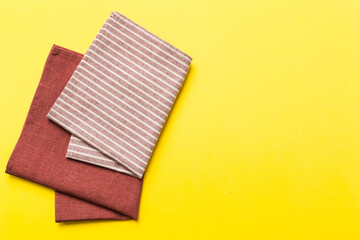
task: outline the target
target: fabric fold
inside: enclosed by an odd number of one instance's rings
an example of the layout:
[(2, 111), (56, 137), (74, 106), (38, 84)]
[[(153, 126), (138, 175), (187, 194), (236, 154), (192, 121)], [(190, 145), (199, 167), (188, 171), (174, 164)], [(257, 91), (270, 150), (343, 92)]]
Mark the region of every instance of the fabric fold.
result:
[(134, 177), (82, 162), (70, 160), (65, 158), (71, 134), (45, 117), (60, 94), (82, 58), (82, 54), (54, 45), (51, 50), (46, 62), (39, 84), (32, 102), (20, 136), (7, 164), (6, 173), (26, 179), (54, 189), (62, 193), (56, 193), (56, 221), (67, 221), (101, 219), (116, 219), (121, 220), (138, 218), (139, 205), (142, 187), (142, 181)]
[(88, 220), (127, 220), (132, 219), (125, 215), (117, 213), (117, 212), (88, 202), (68, 195), (57, 192), (55, 192), (55, 221), (58, 222), (81, 221)]
[(141, 179), (143, 175), (155, 145), (174, 102), (181, 88), (188, 71), (192, 58), (119, 13), (113, 12), (102, 27), (61, 94), (46, 116), (74, 135), (71, 139), (67, 153), (67, 157), (107, 168), (134, 176)]

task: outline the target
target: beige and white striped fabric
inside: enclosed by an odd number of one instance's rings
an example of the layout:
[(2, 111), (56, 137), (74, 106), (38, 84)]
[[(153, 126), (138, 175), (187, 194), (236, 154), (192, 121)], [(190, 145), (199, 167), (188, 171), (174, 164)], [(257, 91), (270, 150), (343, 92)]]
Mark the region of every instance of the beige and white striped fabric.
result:
[(77, 137), (73, 135), (71, 136), (66, 156), (68, 158), (85, 162), (104, 167), (113, 170), (126, 174), (130, 175), (135, 176), (134, 174), (122, 165), (108, 157), (96, 149), (92, 147)]
[(186, 76), (191, 60), (189, 56), (115, 11), (107, 20), (84, 56), (64, 90), (48, 113), (48, 117), (75, 135), (71, 139), (67, 155), (71, 158), (105, 167), (142, 178), (145, 169), (156, 142), (171, 108)]

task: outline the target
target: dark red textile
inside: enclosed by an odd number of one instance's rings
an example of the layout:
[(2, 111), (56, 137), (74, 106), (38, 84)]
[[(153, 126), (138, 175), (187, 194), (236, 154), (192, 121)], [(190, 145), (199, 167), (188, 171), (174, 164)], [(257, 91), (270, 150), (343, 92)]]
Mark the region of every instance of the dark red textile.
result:
[[(56, 221), (88, 220), (93, 219), (119, 219), (123, 220), (129, 218), (137, 219), (142, 185), (142, 181), (136, 178), (110, 170), (81, 162), (69, 160), (65, 158), (70, 137), (69, 133), (51, 121), (46, 116), (49, 110), (64, 88), (82, 57), (82, 54), (54, 45), (47, 59), (40, 82), (33, 100), (21, 134), (7, 165), (6, 173), (14, 175), (49, 187), (61, 192), (56, 194)], [(80, 199), (76, 199), (61, 194), (63, 193)]]
[(118, 213), (109, 209), (104, 208), (94, 204), (72, 197), (68, 195), (57, 192), (55, 192), (55, 218), (56, 222), (76, 221), (83, 220), (103, 220), (107, 219), (118, 220), (126, 220), (130, 219), (129, 217)]

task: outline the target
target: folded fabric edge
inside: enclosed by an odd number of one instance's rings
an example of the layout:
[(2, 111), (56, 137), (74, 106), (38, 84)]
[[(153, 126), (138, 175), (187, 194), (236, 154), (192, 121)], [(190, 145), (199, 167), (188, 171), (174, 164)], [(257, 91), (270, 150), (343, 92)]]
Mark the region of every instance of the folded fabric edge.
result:
[(112, 11), (110, 17), (112, 17), (115, 19), (121, 19), (121, 17), (125, 19), (132, 24), (146, 32), (148, 34), (157, 39), (157, 40), (171, 48), (172, 50), (179, 53), (183, 55), (184, 58), (187, 58), (188, 62), (189, 60), (189, 65), (192, 60), (193, 60), (192, 57), (187, 54), (178, 48), (161, 38), (156, 35), (138, 24), (133, 21), (122, 14), (116, 11), (113, 12)]
[(110, 209), (90, 203), (86, 201), (66, 195), (66, 194), (55, 191), (55, 222), (59, 223), (64, 222), (88, 221), (97, 220), (118, 220), (116, 221), (132, 220), (132, 218), (114, 211)]

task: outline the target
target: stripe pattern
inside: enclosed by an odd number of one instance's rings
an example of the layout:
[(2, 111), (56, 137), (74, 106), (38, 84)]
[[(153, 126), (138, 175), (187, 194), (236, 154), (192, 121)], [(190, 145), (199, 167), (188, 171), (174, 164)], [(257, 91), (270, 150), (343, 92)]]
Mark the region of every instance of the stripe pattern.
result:
[(85, 162), (89, 163), (106, 168), (117, 171), (124, 174), (133, 175), (133, 173), (131, 172), (122, 165), (103, 154), (99, 151), (87, 144), (85, 142), (73, 135), (71, 136), (66, 156), (68, 158)]
[(70, 140), (67, 157), (101, 166), (141, 178), (145, 170), (150, 157), (170, 110), (187, 74), (192, 59), (184, 53), (117, 12), (113, 12), (102, 27), (61, 94), (49, 112), (47, 117), (66, 129), (74, 135)]

